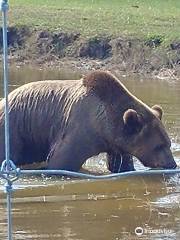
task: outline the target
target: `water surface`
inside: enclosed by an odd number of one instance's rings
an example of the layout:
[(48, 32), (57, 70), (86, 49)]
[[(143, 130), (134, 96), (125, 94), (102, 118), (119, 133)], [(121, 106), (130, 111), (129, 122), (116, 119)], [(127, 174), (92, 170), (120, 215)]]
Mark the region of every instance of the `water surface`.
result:
[[(154, 175), (146, 177), (132, 177), (100, 181), (71, 179), (64, 179), (52, 177), (25, 177), (18, 180), (15, 184), (15, 190), (13, 194), (13, 239), (22, 240), (28, 239), (37, 240), (51, 239), (74, 240), (95, 240), (146, 239), (150, 239), (154, 240), (161, 239), (180, 239), (180, 180), (178, 175), (167, 176), (161, 175), (157, 176)], [(180, 94), (180, 81), (165, 81), (154, 79), (144, 79), (140, 77), (133, 78), (121, 77), (123, 82), (131, 92), (151, 106), (155, 104), (160, 104), (165, 111), (163, 120), (170, 136), (172, 140), (172, 151), (179, 166), (180, 164), (180, 114), (179, 110)], [(79, 74), (72, 73), (64, 71), (42, 70), (27, 68), (13, 69), (10, 72), (10, 90), (11, 90), (27, 82), (46, 79), (58, 79), (79, 78)], [(5, 239), (7, 235), (6, 220), (5, 196), (3, 192), (3, 185), (1, 180), (0, 189), (0, 239)], [(106, 171), (106, 166), (102, 155), (97, 158), (89, 160), (86, 166), (94, 171)], [(143, 167), (137, 160), (136, 165), (136, 169), (143, 169)], [(135, 230), (141, 234), (139, 237), (135, 232)], [(2, 95), (2, 83), (1, 85), (1, 97)]]

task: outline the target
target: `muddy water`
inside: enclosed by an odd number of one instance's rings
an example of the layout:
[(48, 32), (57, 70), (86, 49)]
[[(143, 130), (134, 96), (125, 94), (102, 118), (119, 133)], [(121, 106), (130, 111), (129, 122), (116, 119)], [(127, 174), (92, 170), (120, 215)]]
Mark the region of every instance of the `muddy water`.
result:
[[(21, 240), (30, 239), (35, 240), (54, 239), (71, 240), (93, 240), (148, 239), (180, 239), (180, 180), (178, 175), (168, 176), (160, 176), (142, 177), (133, 177), (100, 181), (77, 180), (45, 177), (36, 177), (22, 178), (15, 183), (16, 190), (13, 194), (13, 239)], [(165, 81), (137, 78), (130, 78), (123, 77), (122, 80), (131, 91), (143, 100), (150, 105), (157, 103), (162, 105), (165, 111), (164, 118), (164, 122), (172, 140), (172, 148), (174, 156), (180, 166), (180, 114), (179, 110), (180, 94), (180, 82)], [(10, 73), (11, 80), (10, 85), (11, 89), (30, 81), (45, 79), (78, 78), (79, 74), (60, 72), (26, 69), (12, 69)], [(0, 239), (5, 239), (7, 235), (6, 226), (6, 219), (5, 196), (3, 192), (3, 185), (1, 181), (0, 186)], [(90, 160), (86, 166), (93, 170), (105, 171), (105, 164), (101, 157), (94, 160)], [(136, 169), (141, 169), (144, 167), (138, 162), (136, 162)], [(135, 234), (135, 228), (139, 235)]]

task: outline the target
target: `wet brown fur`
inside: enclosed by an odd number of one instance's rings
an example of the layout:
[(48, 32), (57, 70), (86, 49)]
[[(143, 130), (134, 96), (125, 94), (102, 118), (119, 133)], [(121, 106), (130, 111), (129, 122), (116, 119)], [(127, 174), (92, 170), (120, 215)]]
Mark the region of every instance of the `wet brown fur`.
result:
[[(9, 94), (10, 137), (11, 153), (11, 157), (17, 165), (29, 164), (36, 162), (47, 161), (49, 169), (62, 169), (78, 171), (86, 159), (101, 152), (106, 152), (110, 155), (111, 167), (114, 160), (118, 158), (124, 159), (128, 162), (123, 165), (124, 170), (133, 169), (131, 156), (134, 155), (140, 159), (144, 165), (152, 167), (162, 166), (163, 167), (171, 167), (175, 165), (170, 150), (170, 141), (164, 128), (159, 118), (162, 118), (162, 109), (156, 106), (152, 109), (131, 94), (119, 80), (109, 72), (101, 71), (95, 71), (85, 76), (80, 80), (64, 81), (46, 81), (30, 83), (20, 87)], [(0, 164), (4, 158), (4, 99), (0, 103)], [(160, 145), (165, 145), (167, 152), (167, 159), (156, 160), (154, 149)], [(152, 154), (152, 160), (148, 157)], [(111, 172), (116, 170), (110, 168)]]

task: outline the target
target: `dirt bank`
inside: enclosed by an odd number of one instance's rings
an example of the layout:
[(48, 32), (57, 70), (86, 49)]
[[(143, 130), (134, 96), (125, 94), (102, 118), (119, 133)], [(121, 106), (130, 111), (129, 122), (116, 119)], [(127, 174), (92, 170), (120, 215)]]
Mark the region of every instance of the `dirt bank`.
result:
[[(20, 27), (10, 27), (8, 30), (8, 36), (9, 56), (10, 62), (14, 63), (18, 65), (25, 64), (36, 64), (45, 66), (64, 67), (76, 70), (77, 69), (83, 72), (93, 69), (106, 69), (117, 72), (121, 72), (127, 74), (133, 73), (150, 74), (162, 78), (180, 78), (180, 40), (176, 40), (167, 46), (163, 46), (163, 40), (160, 35), (145, 41), (139, 39), (118, 37), (114, 38), (110, 36), (98, 36), (91, 38), (84, 38), (78, 33), (59, 32), (41, 31), (33, 30), (25, 26)], [(2, 29), (0, 32), (0, 49), (2, 54)]]

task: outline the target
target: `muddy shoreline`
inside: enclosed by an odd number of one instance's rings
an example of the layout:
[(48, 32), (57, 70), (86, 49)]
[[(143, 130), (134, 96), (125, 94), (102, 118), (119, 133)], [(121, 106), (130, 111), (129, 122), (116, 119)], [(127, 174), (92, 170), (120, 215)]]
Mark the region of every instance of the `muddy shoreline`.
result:
[[(8, 32), (8, 41), (9, 63), (17, 66), (28, 65), (43, 67), (49, 67), (70, 69), (73, 71), (78, 71), (82, 73), (96, 69), (102, 69), (109, 70), (115, 73), (122, 74), (141, 74), (148, 76), (164, 79), (180, 79), (180, 40), (175, 40), (167, 46), (163, 46), (163, 39), (157, 36), (148, 40), (143, 40), (139, 39), (107, 36), (98, 36), (90, 38), (84, 38), (78, 33), (71, 33), (58, 31), (56, 32), (51, 32), (47, 30), (41, 31), (31, 29), (25, 26), (19, 27), (9, 27)], [(2, 55), (2, 40), (0, 40), (0, 51)], [(2, 39), (2, 28), (0, 34), (0, 39)]]

